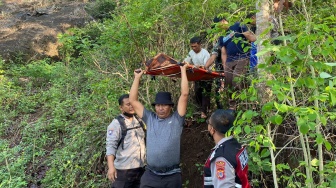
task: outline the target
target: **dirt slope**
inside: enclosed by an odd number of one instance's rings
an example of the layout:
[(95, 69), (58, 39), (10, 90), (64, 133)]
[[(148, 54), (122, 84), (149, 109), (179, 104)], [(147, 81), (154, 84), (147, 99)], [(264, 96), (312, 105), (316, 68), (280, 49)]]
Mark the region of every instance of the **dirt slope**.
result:
[(15, 56), (20, 55), (26, 60), (47, 57), (51, 57), (58, 58), (58, 53), (57, 48), (59, 44), (57, 42), (57, 35), (74, 26), (81, 26), (88, 22), (91, 18), (84, 10), (85, 3), (80, 1), (67, 1), (22, 0), (3, 0), (0, 4), (0, 55), (5, 59)]

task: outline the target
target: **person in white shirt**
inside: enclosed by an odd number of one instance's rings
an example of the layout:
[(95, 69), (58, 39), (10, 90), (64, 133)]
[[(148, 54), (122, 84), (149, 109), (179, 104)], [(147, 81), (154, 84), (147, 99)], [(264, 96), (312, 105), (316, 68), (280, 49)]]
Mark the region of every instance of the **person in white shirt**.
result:
[[(183, 60), (186, 62), (200, 68), (204, 68), (205, 65), (210, 56), (209, 52), (201, 47), (201, 41), (200, 37), (194, 37), (190, 39), (190, 45), (192, 49), (188, 54), (188, 56)], [(201, 118), (206, 118), (210, 105), (210, 97), (211, 87), (212, 81), (205, 81), (199, 80), (201, 81), (195, 81), (195, 97), (196, 101), (201, 107)]]

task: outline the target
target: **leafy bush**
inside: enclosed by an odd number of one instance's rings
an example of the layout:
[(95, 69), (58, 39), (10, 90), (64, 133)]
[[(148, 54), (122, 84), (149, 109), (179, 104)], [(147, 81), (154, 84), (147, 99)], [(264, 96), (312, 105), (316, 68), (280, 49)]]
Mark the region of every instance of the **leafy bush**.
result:
[(104, 19), (111, 18), (112, 16), (112, 14), (117, 5), (117, 2), (108, 0), (98, 0), (92, 3), (91, 3), (85, 7), (85, 9), (93, 18), (98, 19)]

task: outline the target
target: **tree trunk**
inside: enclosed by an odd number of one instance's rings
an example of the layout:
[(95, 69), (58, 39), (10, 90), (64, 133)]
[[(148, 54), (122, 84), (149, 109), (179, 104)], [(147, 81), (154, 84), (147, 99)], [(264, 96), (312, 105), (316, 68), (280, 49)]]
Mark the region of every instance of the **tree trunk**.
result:
[[(270, 12), (270, 5), (268, 0), (258, 0), (256, 6), (257, 11), (256, 17), (256, 21), (257, 49), (258, 53), (262, 51), (264, 47), (262, 45), (263, 41), (270, 39), (270, 33), (266, 34), (263, 34), (266, 29), (270, 26), (269, 16)], [(265, 69), (258, 69), (258, 73), (259, 77), (262, 81), (256, 86), (258, 90), (258, 95), (260, 104), (262, 105), (270, 101), (272, 96), (272, 92), (270, 88), (266, 86), (265, 81), (272, 79), (270, 75), (263, 70)], [(269, 148), (271, 160), (273, 181), (274, 183), (274, 188), (278, 188), (275, 157), (274, 148), (270, 144)], [(266, 64), (266, 58), (269, 57), (270, 53), (265, 53), (262, 55), (258, 56), (258, 64)], [(267, 125), (267, 135), (273, 143), (272, 131), (273, 131), (269, 122)]]
[[(270, 26), (269, 17), (270, 11), (269, 6), (270, 8), (269, 1), (267, 0), (258, 0), (256, 4), (256, 8), (258, 12), (256, 14), (256, 28), (257, 42), (256, 40), (257, 47), (257, 51), (260, 52), (263, 50), (262, 42), (270, 38), (270, 33), (263, 35), (261, 34)], [(260, 82), (257, 86), (258, 89), (259, 101), (261, 105), (267, 103), (271, 97), (272, 93), (270, 89), (266, 87), (265, 82)], [(259, 77), (265, 80), (267, 80), (271, 79), (271, 76), (266, 73), (263, 69), (258, 69), (258, 73)], [(266, 53), (258, 57), (258, 64), (264, 64), (266, 63), (266, 59), (269, 55), (269, 53)]]

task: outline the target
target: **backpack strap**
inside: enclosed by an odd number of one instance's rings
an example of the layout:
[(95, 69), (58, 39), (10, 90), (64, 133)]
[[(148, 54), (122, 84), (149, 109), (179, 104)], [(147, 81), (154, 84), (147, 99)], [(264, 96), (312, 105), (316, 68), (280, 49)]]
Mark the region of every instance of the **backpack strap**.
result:
[(128, 130), (136, 129), (141, 128), (145, 131), (146, 131), (146, 126), (144, 122), (136, 115), (133, 116), (138, 120), (138, 121), (140, 124), (140, 126), (132, 127), (133, 128), (128, 128), (126, 127), (125, 118), (121, 115), (117, 116), (116, 118), (118, 121), (120, 125), (121, 131), (121, 137), (117, 145), (117, 147), (118, 149), (121, 144), (123, 150), (124, 148), (124, 140), (126, 136)]
[(122, 144), (122, 149), (124, 149), (123, 146), (123, 142), (125, 137), (127, 133), (127, 130), (124, 117), (121, 115), (117, 116), (116, 118), (118, 121), (120, 125), (121, 131), (121, 137), (117, 145), (117, 147), (118, 149), (121, 144)]
[(135, 114), (134, 116), (138, 121), (140, 125), (143, 129), (143, 130), (145, 133), (147, 128), (145, 122), (137, 115)]

